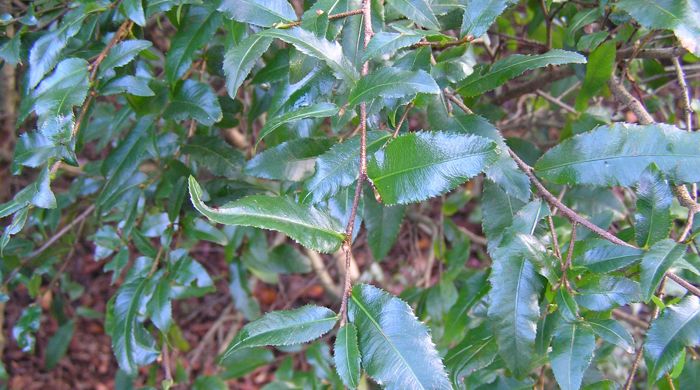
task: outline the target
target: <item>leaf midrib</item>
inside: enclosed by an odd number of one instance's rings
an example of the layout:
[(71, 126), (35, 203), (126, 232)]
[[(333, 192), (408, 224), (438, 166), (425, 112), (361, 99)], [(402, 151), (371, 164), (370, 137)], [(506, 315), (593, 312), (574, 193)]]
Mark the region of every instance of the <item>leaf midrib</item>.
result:
[(594, 158), (572, 161), (554, 165), (551, 165), (541, 168), (535, 170), (541, 172), (568, 167), (574, 165), (590, 163), (606, 160), (613, 160), (629, 158), (632, 159), (654, 157), (677, 158), (685, 158), (700, 159), (700, 156), (695, 154), (638, 154), (634, 155), (624, 155), (606, 156)]
[(482, 156), (488, 154), (490, 150), (483, 152), (465, 155), (461, 155), (458, 157), (442, 160), (402, 169), (400, 170), (391, 172), (383, 176), (378, 177), (371, 180), (375, 185), (381, 180), (408, 172), (416, 170), (420, 170), (428, 167), (445, 164), (467, 158), (474, 157)]

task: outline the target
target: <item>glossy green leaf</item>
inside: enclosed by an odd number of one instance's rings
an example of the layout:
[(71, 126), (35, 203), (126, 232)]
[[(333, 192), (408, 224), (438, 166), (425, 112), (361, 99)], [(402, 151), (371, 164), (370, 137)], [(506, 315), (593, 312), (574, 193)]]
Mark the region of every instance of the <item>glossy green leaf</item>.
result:
[(230, 280), (229, 287), (236, 309), (241, 312), (246, 319), (250, 321), (256, 319), (261, 315), (260, 306), (256, 299), (251, 295), (250, 286), (251, 280), (241, 263), (235, 261), (230, 264), (229, 269)]
[(225, 54), (223, 65), (223, 69), (227, 79), (226, 85), (229, 96), (235, 98), (238, 90), (258, 60), (267, 50), (272, 42), (272, 38), (256, 35), (252, 35), (239, 43), (231, 47)]
[(333, 356), (335, 366), (338, 374), (341, 378), (345, 386), (351, 389), (356, 389), (360, 383), (361, 367), (361, 358), (358, 343), (358, 336), (357, 329), (354, 324), (348, 323), (339, 329), (335, 340)]
[(467, 2), (464, 10), (460, 33), (463, 36), (467, 36), (480, 37), (486, 33), (491, 25), (495, 22), (497, 17), (510, 5), (517, 1), (511, 0), (485, 0), (483, 1), (471, 1)]
[(496, 247), (501, 240), (506, 229), (512, 225), (515, 215), (526, 203), (514, 197), (509, 197), (501, 187), (490, 181), (484, 181), (482, 209), (483, 216), (482, 221), (482, 228), (489, 242), (489, 248)]
[(257, 25), (263, 27), (270, 27), (277, 23), (295, 21), (297, 17), (293, 8), (287, 0), (223, 0), (218, 10), (222, 12), (228, 17), (237, 21)]
[(272, 29), (263, 31), (258, 35), (279, 39), (293, 45), (298, 50), (304, 54), (317, 58), (323, 61), (332, 69), (336, 76), (349, 82), (355, 82), (359, 77), (358, 72), (349, 60), (344, 56), (342, 47), (336, 42), (331, 42), (323, 38), (319, 38), (314, 34), (298, 27), (287, 30)]
[(151, 47), (152, 43), (146, 40), (128, 40), (116, 44), (109, 52), (99, 67), (99, 74), (101, 78), (115, 68), (123, 66), (130, 62), (141, 52)]
[(326, 213), (310, 205), (299, 204), (286, 197), (262, 196), (250, 196), (220, 207), (212, 208), (205, 205), (202, 201), (202, 189), (193, 177), (189, 178), (189, 187), (192, 203), (198, 211), (213, 221), (222, 224), (250, 226), (282, 232), (306, 247), (323, 252), (334, 252), (344, 240), (345, 236), (340, 225)]
[(277, 180), (300, 181), (308, 177), (314, 172), (314, 168), (316, 161), (316, 157), (327, 151), (333, 144), (334, 140), (331, 138), (304, 138), (282, 143), (282, 144), (258, 154), (246, 164), (245, 171), (247, 175), (266, 179)]
[(271, 133), (284, 124), (306, 118), (322, 118), (336, 115), (339, 109), (335, 104), (329, 103), (319, 103), (303, 107), (296, 110), (285, 113), (267, 121), (261, 130), (256, 145), (266, 136)]
[(666, 372), (671, 371), (685, 347), (694, 347), (700, 344), (700, 300), (695, 296), (687, 296), (679, 304), (668, 306), (657, 319), (653, 321), (647, 334), (644, 346), (645, 356), (651, 379), (658, 380)]
[(634, 340), (628, 330), (617, 321), (610, 319), (591, 319), (586, 322), (596, 334), (604, 340), (621, 348), (628, 353), (634, 353), (635, 349), (635, 345)]
[(692, 0), (623, 0), (617, 3), (618, 7), (627, 12), (639, 22), (643, 26), (650, 29), (668, 29), (673, 31), (683, 47), (697, 56), (700, 55), (700, 14), (700, 8), (696, 2)]
[(429, 74), (421, 70), (416, 72), (402, 70), (391, 67), (384, 67), (362, 78), (352, 90), (348, 98), (348, 105), (352, 107), (362, 102), (369, 102), (380, 97), (385, 98), (400, 98), (413, 96), (419, 93), (423, 93), (436, 94), (440, 93), (440, 88)]
[(221, 359), (225, 360), (230, 354), (240, 349), (267, 345), (278, 346), (284, 346), (304, 343), (321, 337), (334, 327), (338, 319), (337, 314), (328, 308), (311, 305), (307, 305), (297, 309), (276, 311), (270, 312), (258, 319), (249, 323), (241, 329), (223, 354)]
[(613, 73), (615, 63), (616, 43), (613, 41), (607, 41), (596, 48), (590, 53), (586, 67), (586, 74), (580, 90), (576, 98), (575, 108), (579, 111), (583, 111), (587, 108), (589, 100), (599, 92), (610, 78)]
[(211, 7), (192, 6), (186, 16), (187, 22), (182, 25), (181, 28), (173, 37), (170, 44), (170, 49), (166, 56), (165, 64), (166, 80), (171, 84), (184, 75), (191, 66), (196, 53), (199, 50), (209, 43), (222, 22), (221, 14)]
[(386, 389), (451, 389), (441, 360), (431, 339), (427, 327), (416, 318), (410, 306), (403, 301), (376, 287), (364, 284), (354, 285), (349, 306), (349, 319), (357, 328), (359, 336), (359, 348), (362, 358), (362, 366), (367, 374)]
[(126, 16), (138, 25), (142, 27), (146, 25), (146, 19), (142, 0), (125, 0), (121, 2), (121, 6)]
[(125, 75), (109, 81), (100, 88), (100, 93), (105, 96), (125, 93), (137, 96), (143, 96), (147, 97), (155, 95), (155, 92), (148, 86), (148, 79), (129, 75)]
[(41, 307), (35, 304), (31, 304), (24, 308), (16, 322), (12, 328), (12, 336), (20, 350), (25, 353), (33, 351), (35, 346), (36, 338), (35, 334), (39, 330), (41, 318)]
[(382, 31), (374, 35), (370, 41), (362, 58), (362, 62), (380, 57), (393, 55), (396, 51), (413, 45), (421, 40), (421, 36), (417, 34), (398, 33), (386, 32)]
[(526, 71), (550, 65), (560, 65), (572, 63), (586, 63), (586, 58), (577, 53), (558, 49), (553, 49), (546, 53), (537, 55), (523, 55), (517, 54), (511, 55), (504, 59), (496, 62), (492, 66), (478, 68), (469, 76), (458, 84), (458, 92), (465, 96), (477, 96), (483, 93), (494, 89), (510, 80), (519, 76)]
[(644, 253), (641, 249), (618, 245), (603, 239), (592, 239), (578, 244), (575, 248), (573, 262), (576, 265), (584, 267), (593, 272), (601, 273), (605, 273), (621, 269), (641, 260)]
[(637, 283), (629, 279), (623, 277), (611, 276), (606, 275), (594, 280), (586, 285), (579, 288), (575, 297), (576, 301), (582, 306), (595, 311), (603, 311), (612, 309), (619, 306), (623, 306), (632, 302), (638, 301), (640, 297), (640, 289)]
[(595, 337), (591, 328), (584, 324), (578, 323), (569, 323), (565, 322), (560, 324), (555, 333), (552, 344), (552, 350), (550, 359), (552, 368), (557, 382), (562, 390), (578, 390), (581, 386), (584, 374), (592, 360), (595, 348)]
[(213, 174), (219, 176), (234, 178), (240, 176), (244, 163), (244, 157), (241, 152), (227, 144), (222, 138), (213, 136), (209, 137), (200, 136), (192, 138), (189, 143), (183, 146), (182, 152), (189, 155), (193, 159), (199, 163), (207, 170)]
[[(569, 46), (574, 46), (576, 43), (576, 33), (584, 27), (592, 23), (597, 20), (600, 16), (600, 10), (596, 6), (591, 8), (586, 8), (576, 13), (571, 20), (566, 29), (565, 43)], [(589, 57), (589, 63), (591, 60)]]
[(475, 371), (483, 368), (492, 363), (498, 354), (498, 347), (492, 331), (487, 325), (486, 322), (476, 328), (469, 330), (465, 338), (448, 352), (444, 359), (445, 364), (449, 371), (452, 383), (455, 388), (462, 388), (462, 384), (463, 380)]
[(367, 230), (367, 241), (373, 256), (375, 260), (382, 260), (389, 252), (393, 246), (397, 238), (405, 212), (406, 207), (402, 205), (386, 206), (379, 203), (371, 196), (365, 196), (363, 215), (363, 219)]
[[(360, 145), (360, 137), (356, 136), (344, 142), (335, 145), (327, 152), (316, 159), (316, 166), (315, 173), (307, 183), (305, 187), (308, 192), (307, 198), (311, 197), (313, 203), (317, 203), (328, 197), (337, 193), (341, 187), (348, 187), (358, 178), (360, 161), (359, 155)], [(367, 136), (367, 153), (370, 154), (375, 152), (390, 139), (391, 135), (385, 132), (375, 131), (368, 131)]]
[(171, 292), (171, 281), (166, 278), (162, 278), (156, 285), (151, 298), (147, 305), (147, 309), (150, 314), (151, 320), (158, 329), (165, 334), (167, 334), (173, 322), (172, 315), (172, 307), (170, 294)]
[(669, 184), (655, 166), (653, 164), (643, 172), (637, 187), (637, 197), (635, 219), (635, 234), (638, 246), (647, 248), (659, 241), (667, 238), (671, 229), (673, 223), (670, 211), (673, 199)]
[(649, 301), (666, 273), (677, 261), (681, 259), (685, 252), (686, 246), (677, 243), (671, 239), (665, 239), (654, 244), (644, 255), (641, 264), (640, 286), (641, 286), (642, 297), (645, 301)]
[(495, 143), (479, 136), (436, 132), (407, 133), (394, 139), (383, 149), (375, 153), (368, 163), (367, 174), (386, 205), (403, 204), (420, 201), (442, 194), (452, 189), (488, 168), (498, 157)]
[(388, 4), (400, 13), (420, 26), (430, 29), (440, 30), (440, 24), (431, 7), (431, 1), (427, 0), (388, 0)]
[(621, 123), (611, 125), (599, 127), (592, 131), (575, 136), (564, 141), (544, 154), (535, 165), (536, 174), (548, 180), (560, 184), (583, 184), (603, 186), (629, 186), (639, 181), (643, 171), (654, 162), (661, 172), (673, 182), (700, 182), (700, 171), (691, 168), (700, 162), (700, 134), (686, 132), (670, 125), (658, 124), (641, 126)]
[(188, 79), (180, 86), (176, 90), (164, 114), (165, 117), (176, 121), (188, 119), (193, 119), (206, 126), (210, 126), (221, 120), (223, 116), (220, 104), (217, 96), (209, 85), (194, 80)]
[(87, 61), (77, 58), (70, 58), (60, 62), (53, 73), (42, 81), (34, 92), (33, 96), (34, 102), (34, 109), (39, 117), (67, 115), (72, 112), (73, 106), (81, 105), (86, 97), (88, 89), (88, 65)]

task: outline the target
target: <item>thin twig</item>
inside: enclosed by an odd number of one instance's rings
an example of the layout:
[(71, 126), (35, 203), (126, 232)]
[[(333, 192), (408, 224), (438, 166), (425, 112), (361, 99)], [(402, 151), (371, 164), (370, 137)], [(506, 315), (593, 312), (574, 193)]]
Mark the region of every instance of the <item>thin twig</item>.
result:
[(475, 38), (470, 35), (457, 40), (445, 42), (439, 42), (421, 41), (414, 44), (411, 48), (416, 48), (425, 46), (429, 46), (434, 49), (443, 49), (460, 45), (474, 41)]
[(550, 214), (546, 217), (550, 232), (552, 240), (552, 244), (554, 253), (557, 259), (563, 264), (561, 252), (559, 246), (558, 238), (555, 229), (553, 221), (553, 219), (550, 212)]
[(409, 113), (413, 106), (413, 102), (412, 102), (407, 105), (405, 110), (402, 116), (396, 126), (395, 130), (393, 134), (393, 138), (396, 138), (403, 124), (407, 118)]
[(565, 288), (570, 291), (571, 289), (568, 279), (567, 274), (568, 269), (571, 267), (576, 238), (577, 223), (574, 221), (571, 228), (571, 235), (567, 253), (566, 261), (564, 263), (562, 267), (562, 274), (561, 281), (564, 287)]
[(95, 205), (91, 205), (86, 209), (78, 216), (60, 230), (46, 241), (42, 246), (37, 249), (24, 258), (24, 261), (27, 261), (36, 257), (42, 253), (72, 229), (76, 225), (80, 223), (90, 215), (94, 211), (96, 207)]
[(554, 104), (559, 106), (565, 110), (565, 111), (576, 114), (577, 113), (576, 109), (566, 103), (562, 101), (558, 98), (551, 95), (539, 89), (535, 92), (546, 100)]
[[(355, 15), (363, 14), (363, 8), (348, 11), (335, 14), (331, 14), (328, 16), (328, 20), (334, 20), (343, 18)], [(300, 20), (295, 22), (285, 23), (281, 23), (274, 26), (275, 28), (282, 29), (286, 29), (297, 26), (301, 25), (302, 21)], [(320, 11), (322, 15), (322, 13), (324, 12)]]
[(470, 108), (466, 106), (462, 100), (451, 91), (450, 92), (449, 88), (445, 88), (444, 91), (445, 96), (456, 105), (463, 111), (468, 114), (471, 115), (475, 113), (470, 109)]

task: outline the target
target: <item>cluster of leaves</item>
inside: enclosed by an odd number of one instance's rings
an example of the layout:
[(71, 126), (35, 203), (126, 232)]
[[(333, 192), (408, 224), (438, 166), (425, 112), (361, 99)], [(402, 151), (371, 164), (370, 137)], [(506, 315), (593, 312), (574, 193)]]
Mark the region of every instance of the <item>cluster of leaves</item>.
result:
[[(225, 388), (224, 380), (239, 377), (274, 360), (268, 345), (290, 353), (303, 349), (313, 372), (295, 370), (291, 355), (281, 362), (269, 388), (366, 387), (368, 379), (388, 389), (521, 388), (553, 380), (563, 389), (615, 388), (615, 381), (633, 381), (643, 355), (648, 384), (685, 386), (700, 369), (694, 348), (700, 344), (700, 300), (693, 282), (700, 282), (695, 196), (700, 176), (700, 136), (692, 131), (691, 101), (678, 111), (673, 97), (650, 93), (682, 73), (681, 62), (695, 63), (700, 52), (700, 8), (693, 0), (585, 1), (348, 0), (287, 1), (283, 0), (84, 0), (65, 5), (55, 0), (27, 6), (19, 15), (3, 15), (1, 24), (15, 33), (2, 39), (0, 57), (8, 64), (20, 64), (22, 78), (17, 123), (29, 129), (18, 138), (11, 171), (34, 179), (0, 208), (0, 217), (9, 218), (0, 240), (2, 300), (21, 285), (38, 301), (59, 282), (54, 304), (61, 326), (45, 359), (50, 368), (65, 352), (76, 325), (62, 310), (82, 293), (61, 267), (72, 253), (70, 229), (88, 226), (96, 260), (110, 259), (103, 268), (119, 287), (103, 316), (121, 372), (129, 378), (156, 361), (164, 347), (182, 345), (172, 301), (214, 292), (213, 278), (192, 253), (201, 240), (223, 246), (235, 308), (248, 320), (219, 359), (222, 371), (216, 376), (164, 378), (163, 387), (189, 382), (196, 388)], [(392, 250), (405, 216), (431, 226), (434, 252), (442, 270), (435, 284), (406, 288), (400, 298), (369, 284), (355, 284), (342, 310), (314, 305), (263, 314), (250, 289), (255, 280), (274, 284), (281, 274), (310, 272), (313, 267), (299, 248), (323, 253), (348, 252), (363, 225), (371, 257), (380, 263)], [(525, 103), (532, 112), (543, 110), (562, 120), (555, 145), (543, 152), (552, 124), (514, 123), (524, 133), (507, 132), (509, 110), (522, 109), (501, 104), (519, 90), (537, 93)], [(25, 309), (11, 332), (21, 349), (32, 352), (43, 309), (34, 303)], [(470, 221), (482, 222), (485, 244), (458, 225), (468, 208)], [(610, 90), (641, 124), (627, 123), (606, 99)], [(639, 315), (643, 328), (635, 340), (631, 327), (617, 319)], [(262, 229), (277, 231), (294, 240), (274, 245)], [(438, 204), (439, 220), (420, 215), (420, 205)], [(618, 69), (635, 84), (635, 97), (618, 81)], [(652, 124), (642, 103), (669, 124)], [(338, 326), (331, 352), (323, 337)], [(154, 32), (174, 31), (165, 44)], [(572, 90), (578, 92), (572, 107), (566, 101)], [(476, 256), (481, 267), (465, 267)], [(61, 240), (64, 249), (45, 250)], [(526, 73), (532, 79), (513, 86)], [(96, 315), (83, 307), (77, 315)]]

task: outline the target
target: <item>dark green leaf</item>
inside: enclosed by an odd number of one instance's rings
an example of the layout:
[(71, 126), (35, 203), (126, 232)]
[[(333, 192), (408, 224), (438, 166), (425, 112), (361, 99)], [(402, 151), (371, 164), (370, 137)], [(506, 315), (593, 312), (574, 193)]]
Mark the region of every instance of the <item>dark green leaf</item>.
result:
[(606, 240), (600, 239), (592, 239), (577, 244), (574, 253), (574, 264), (585, 267), (593, 272), (601, 273), (605, 273), (617, 270), (628, 266), (640, 260), (644, 252), (640, 249), (614, 244)]
[(239, 43), (231, 47), (226, 53), (224, 58), (223, 69), (227, 79), (226, 85), (229, 96), (235, 99), (238, 89), (243, 83), (255, 64), (262, 55), (269, 47), (272, 41), (272, 38), (256, 35), (252, 35)]
[(587, 321), (593, 331), (604, 340), (621, 348), (628, 353), (634, 353), (635, 349), (635, 344), (632, 337), (625, 327), (615, 320), (609, 319), (592, 319)]
[(203, 125), (210, 126), (222, 119), (222, 111), (217, 97), (210, 85), (189, 79), (185, 81), (182, 85), (177, 88), (167, 109), (164, 114), (165, 117), (177, 121), (191, 118), (196, 120)]
[(210, 136), (212, 137), (194, 137), (188, 144), (183, 147), (182, 151), (187, 154), (214, 175), (232, 178), (239, 177), (243, 166), (245, 162), (243, 156), (240, 152), (229, 145), (219, 137)]
[(231, 354), (219, 364), (226, 368), (221, 375), (224, 379), (233, 379), (242, 377), (250, 373), (259, 367), (270, 364), (275, 360), (272, 352), (266, 349), (260, 348), (249, 348), (239, 350)]
[(413, 21), (420, 26), (430, 29), (440, 30), (440, 24), (431, 7), (431, 1), (427, 0), (389, 0), (387, 3), (409, 19)]
[(145, 26), (146, 20), (142, 0), (124, 0), (121, 4), (123, 10), (127, 17), (140, 26)]
[(257, 142), (258, 143), (266, 136), (271, 133), (284, 124), (301, 119), (310, 118), (322, 118), (336, 115), (339, 110), (337, 106), (331, 103), (318, 103), (312, 105), (303, 107), (296, 110), (288, 112), (268, 120), (265, 125), (261, 130)]
[(348, 105), (352, 107), (362, 102), (368, 102), (380, 97), (387, 98), (400, 98), (413, 96), (419, 93), (425, 93), (436, 94), (440, 93), (440, 88), (429, 74), (421, 70), (416, 72), (402, 70), (390, 67), (386, 67), (372, 73), (362, 78), (351, 92), (348, 98)]
[(250, 281), (244, 267), (238, 262), (232, 262), (229, 267), (230, 280), (229, 287), (236, 309), (242, 313), (247, 320), (253, 320), (258, 318), (261, 314), (259, 302), (254, 298), (251, 293), (249, 283)]
[(498, 157), (495, 142), (478, 136), (436, 132), (421, 132), (402, 135), (394, 139), (383, 149), (375, 153), (368, 163), (367, 175), (377, 190), (385, 204), (403, 204), (420, 201), (445, 193), (488, 168)]
[(167, 334), (172, 324), (172, 307), (170, 294), (171, 290), (170, 281), (166, 278), (162, 278), (155, 287), (152, 297), (148, 303), (147, 308), (153, 323), (159, 330), (165, 334)]
[(71, 320), (60, 326), (54, 335), (49, 340), (46, 346), (45, 359), (45, 366), (47, 370), (52, 370), (63, 356), (67, 353), (68, 347), (73, 336), (75, 326), (74, 321)]
[(256, 320), (249, 323), (241, 329), (223, 354), (222, 360), (226, 359), (228, 355), (240, 349), (267, 345), (278, 346), (284, 346), (304, 343), (319, 338), (332, 329), (338, 320), (337, 314), (325, 307), (308, 305), (297, 309), (271, 312)]
[(671, 239), (666, 239), (655, 243), (643, 257), (641, 264), (641, 269), (640, 282), (643, 301), (649, 301), (669, 268), (673, 266), (682, 257), (685, 252), (686, 247), (677, 243)]
[(285, 142), (275, 147), (258, 154), (246, 164), (245, 173), (251, 176), (267, 179), (277, 180), (300, 181), (313, 174), (317, 156), (327, 151), (334, 143), (334, 139), (326, 137), (327, 138), (306, 138)]
[(171, 40), (170, 49), (167, 54), (165, 63), (166, 79), (170, 84), (174, 84), (176, 80), (184, 75), (191, 66), (196, 51), (208, 44), (211, 40), (222, 21), (221, 14), (211, 7), (192, 6), (189, 11), (186, 17), (186, 21)]
[(100, 88), (101, 94), (106, 96), (111, 95), (126, 93), (137, 96), (143, 96), (147, 97), (155, 95), (155, 92), (148, 86), (148, 79), (129, 75), (126, 75), (121, 77), (113, 79)]
[(346, 238), (339, 224), (327, 214), (310, 205), (299, 204), (286, 197), (260, 196), (250, 196), (228, 204), (222, 207), (210, 208), (201, 201), (202, 189), (193, 177), (189, 178), (189, 187), (192, 203), (199, 212), (215, 222), (232, 225), (254, 226), (260, 228), (281, 231), (308, 248), (323, 252), (334, 252)]
[(57, 66), (53, 74), (42, 81), (34, 92), (33, 97), (35, 101), (34, 108), (37, 114), (41, 117), (47, 116), (52, 117), (63, 115), (67, 115), (72, 112), (73, 106), (81, 105), (86, 97), (88, 89), (88, 65), (87, 61), (77, 58), (70, 58), (60, 62)]
[(367, 241), (373, 256), (375, 260), (381, 260), (389, 253), (395, 242), (399, 232), (405, 211), (405, 206), (401, 205), (389, 206), (385, 206), (379, 203), (371, 196), (365, 196), (363, 215), (363, 219), (367, 230)]
[(224, 0), (219, 7), (219, 11), (223, 12), (226, 16), (237, 21), (247, 23), (253, 24), (264, 27), (270, 27), (277, 23), (284, 22), (291, 22), (296, 20), (296, 14), (292, 6), (285, 0)]
[(415, 316), (410, 306), (403, 301), (371, 285), (360, 284), (353, 287), (349, 309), (349, 319), (357, 327), (359, 335), (359, 347), (362, 357), (362, 365), (366, 373), (387, 389), (451, 389), (441, 360), (426, 328)]
[(635, 282), (627, 278), (614, 276), (603, 276), (578, 289), (578, 293), (575, 297), (577, 302), (582, 306), (595, 311), (602, 311), (609, 310), (618, 306), (623, 306), (631, 302), (639, 301), (640, 293), (639, 285)]
[(498, 354), (498, 347), (492, 331), (487, 325), (487, 322), (481, 325), (468, 331), (467, 336), (457, 345), (448, 352), (444, 360), (449, 371), (452, 384), (457, 388), (461, 388), (463, 380), (475, 371), (483, 368), (491, 364)]
[(562, 390), (578, 390), (581, 385), (584, 373), (589, 366), (592, 360), (595, 347), (595, 338), (593, 332), (590, 327), (580, 323), (574, 323), (562, 322), (557, 329), (552, 342), (551, 363), (556, 380)]
[(485, 0), (483, 1), (469, 1), (464, 9), (463, 18), (460, 32), (462, 36), (467, 36), (480, 37), (486, 33), (491, 25), (495, 22), (496, 18), (510, 5), (517, 1), (511, 0)]
[(357, 330), (354, 324), (348, 323), (339, 329), (335, 340), (333, 357), (337, 372), (346, 386), (351, 389), (357, 388), (360, 382), (361, 369), (360, 364), (361, 359), (358, 344), (358, 337)]
[(629, 186), (637, 182), (646, 168), (653, 162), (673, 182), (700, 182), (700, 171), (691, 168), (700, 162), (700, 134), (682, 131), (674, 126), (659, 124), (641, 126), (621, 123), (611, 125), (599, 127), (592, 131), (567, 139), (543, 155), (535, 165), (536, 172), (543, 178), (559, 184), (585, 184), (603, 186)]
[(644, 171), (640, 179), (637, 189), (637, 200), (636, 204), (637, 208), (635, 215), (635, 234), (638, 246), (647, 248), (659, 241), (668, 237), (672, 224), (671, 212), (670, 211), (673, 199), (669, 184), (655, 166), (652, 165)]
[(421, 40), (421, 36), (417, 34), (395, 33), (381, 31), (374, 35), (370, 41), (362, 58), (362, 62), (382, 56), (391, 56), (398, 50), (413, 45)]
[(109, 52), (100, 65), (99, 72), (100, 77), (102, 77), (110, 72), (112, 69), (126, 65), (130, 62), (142, 51), (152, 46), (152, 42), (145, 40), (128, 40), (116, 44)]

